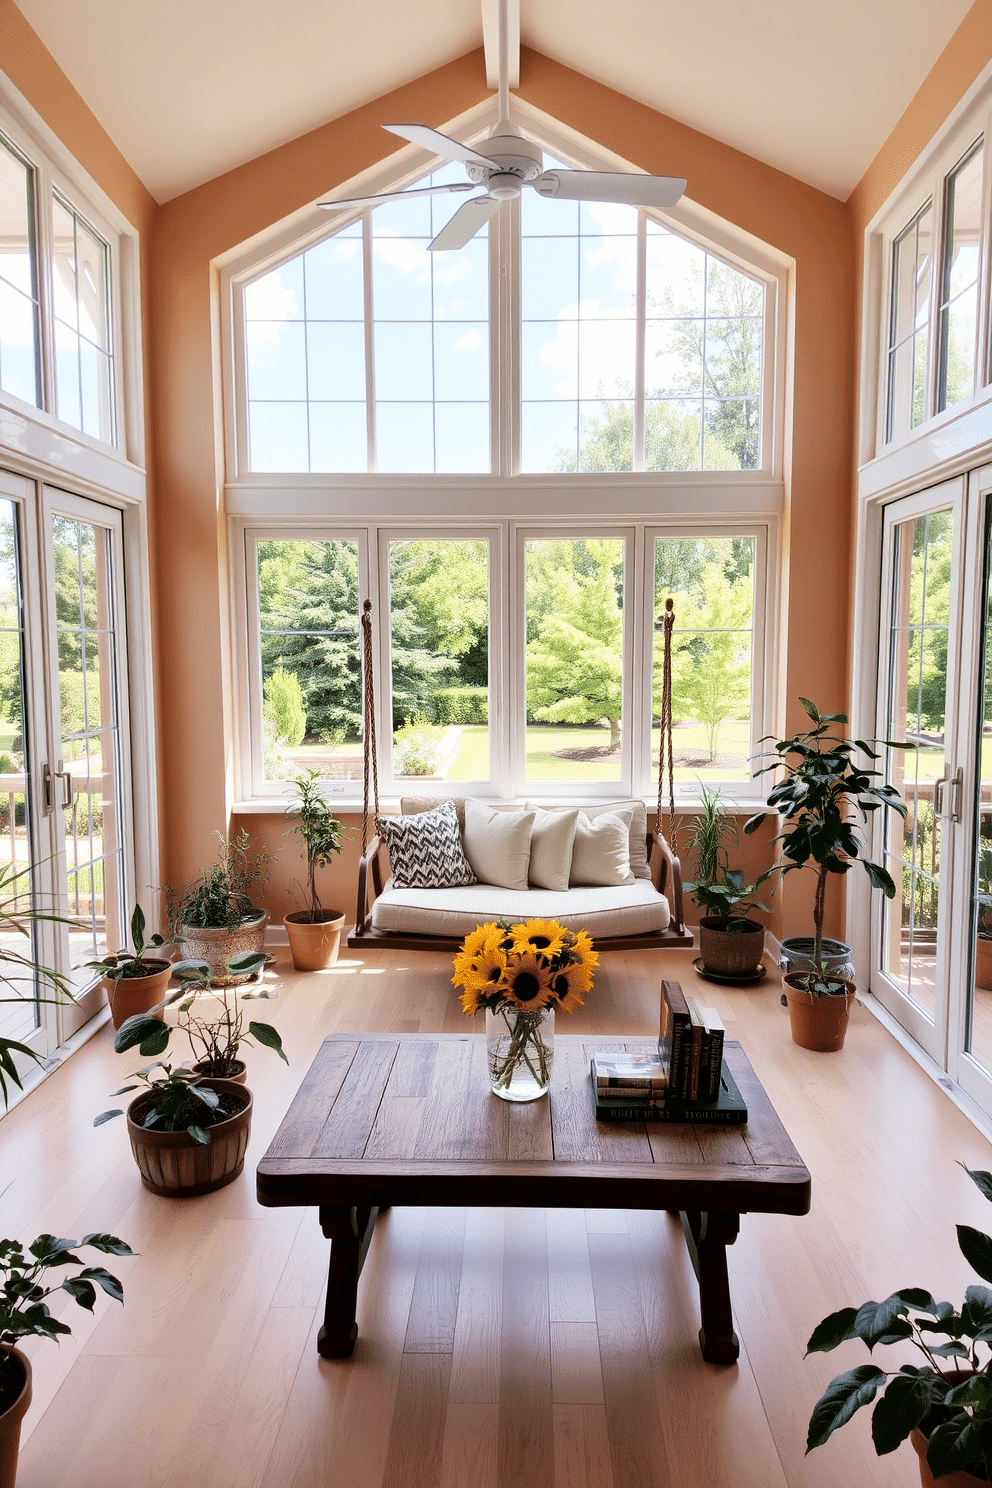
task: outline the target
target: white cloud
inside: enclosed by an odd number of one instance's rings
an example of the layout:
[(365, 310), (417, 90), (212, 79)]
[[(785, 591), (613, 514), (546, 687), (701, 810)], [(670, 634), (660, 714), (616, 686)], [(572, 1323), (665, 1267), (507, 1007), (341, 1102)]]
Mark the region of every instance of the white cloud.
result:
[(245, 292), (245, 311), (247, 319), (277, 321), (295, 318), (300, 315), (301, 309), (295, 289), (289, 284), (283, 282), (282, 271), (276, 270), (247, 286)]
[(483, 343), (483, 339), (480, 333), (476, 330), (472, 330), (458, 337), (454, 343), (455, 349), (460, 350), (474, 351), (479, 349)]

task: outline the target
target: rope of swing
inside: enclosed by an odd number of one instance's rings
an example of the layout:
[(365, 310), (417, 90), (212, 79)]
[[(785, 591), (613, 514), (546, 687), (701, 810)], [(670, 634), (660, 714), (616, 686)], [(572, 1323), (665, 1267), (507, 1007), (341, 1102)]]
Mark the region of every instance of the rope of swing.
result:
[(667, 598), (663, 620), (663, 671), (661, 703), (657, 811), (657, 825), (660, 832), (662, 819), (664, 779), (667, 767), (669, 794), (669, 823), (668, 840), (674, 850), (675, 840), (674, 766), (672, 730), (672, 636), (675, 620), (673, 599)]
[(379, 813), (379, 802), (373, 670), (372, 621), (371, 617), (372, 601), (365, 600), (361, 620), (363, 651), (363, 690), (364, 786), (362, 835), (362, 857), (367, 853), (370, 793), (370, 772), (375, 815)]

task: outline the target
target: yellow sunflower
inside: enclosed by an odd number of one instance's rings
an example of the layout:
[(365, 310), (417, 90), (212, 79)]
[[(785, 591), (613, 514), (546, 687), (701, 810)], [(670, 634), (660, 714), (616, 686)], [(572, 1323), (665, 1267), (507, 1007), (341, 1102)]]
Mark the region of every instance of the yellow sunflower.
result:
[(576, 958), (592, 972), (598, 964), (599, 956), (594, 948), (592, 940), (586, 931), (575, 932), (571, 947), (571, 954)]
[(515, 925), (512, 930), (513, 948), (517, 954), (539, 954), (548, 961), (561, 952), (564, 946), (564, 931), (557, 921), (551, 920), (532, 919), (522, 924)]
[(504, 988), (507, 1005), (523, 1011), (537, 1011), (546, 1007), (552, 999), (549, 971), (540, 956), (533, 954), (524, 954), (510, 962), (505, 973)]
[(583, 1003), (583, 993), (590, 989), (592, 980), (591, 975), (580, 963), (573, 963), (551, 973), (550, 983), (552, 996), (563, 1010), (570, 1013)]
[(503, 933), (497, 925), (492, 923), (486, 923), (478, 927), (466, 936), (459, 954), (465, 956), (470, 960), (475, 959), (480, 952), (500, 943), (503, 937)]

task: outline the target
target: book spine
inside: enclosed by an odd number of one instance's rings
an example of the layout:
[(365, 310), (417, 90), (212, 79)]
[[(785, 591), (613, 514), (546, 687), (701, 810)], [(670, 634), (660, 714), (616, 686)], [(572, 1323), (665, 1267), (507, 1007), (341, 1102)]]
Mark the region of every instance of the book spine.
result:
[(700, 1092), (700, 1075), (704, 1029), (700, 1024), (692, 1025), (691, 1036), (691, 1045), (688, 1099), (694, 1101), (702, 1098)]
[(667, 1087), (667, 1081), (663, 1079), (652, 1079), (635, 1077), (609, 1076), (596, 1075), (595, 1082), (597, 1089), (614, 1089), (663, 1093)]
[(700, 1100), (718, 1100), (720, 1090), (724, 1035), (724, 1029), (708, 1030), (705, 1042), (703, 1071), (700, 1082)]
[(687, 1015), (681, 1015), (672, 1012), (672, 1035), (671, 1066), (669, 1072), (669, 1093), (673, 1099), (683, 1100), (688, 1098), (691, 1045), (691, 1026)]
[(702, 1123), (726, 1125), (744, 1125), (748, 1118), (747, 1111), (739, 1109), (714, 1109), (698, 1103), (695, 1107), (666, 1105), (649, 1106), (623, 1103), (605, 1105), (596, 1103), (596, 1119), (607, 1121), (652, 1122), (673, 1124), (678, 1123)]

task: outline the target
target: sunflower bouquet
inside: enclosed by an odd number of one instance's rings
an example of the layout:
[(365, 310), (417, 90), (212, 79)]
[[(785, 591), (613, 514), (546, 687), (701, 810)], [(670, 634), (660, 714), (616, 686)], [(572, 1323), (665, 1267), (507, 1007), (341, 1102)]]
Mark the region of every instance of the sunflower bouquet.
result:
[[(549, 1087), (553, 1048), (543, 1028), (548, 1014), (558, 1009), (569, 1012), (580, 1006), (591, 987), (598, 956), (586, 931), (569, 931), (553, 920), (530, 920), (522, 924), (486, 923), (469, 934), (455, 958), (453, 983), (462, 989), (460, 1000), (467, 1016), (486, 1009), (490, 1073), (494, 1092), (510, 1099), (525, 1099), (544, 1092)], [(522, 1079), (532, 1093), (515, 1096), (510, 1087)]]

